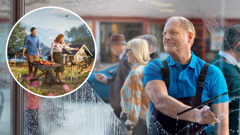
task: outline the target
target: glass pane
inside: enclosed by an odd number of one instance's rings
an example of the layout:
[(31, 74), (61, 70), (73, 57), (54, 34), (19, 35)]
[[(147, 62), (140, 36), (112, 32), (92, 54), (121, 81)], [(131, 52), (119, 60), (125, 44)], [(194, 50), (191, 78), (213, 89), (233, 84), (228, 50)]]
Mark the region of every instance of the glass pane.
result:
[(0, 0), (0, 30), (1, 28), (0, 37), (0, 51), (1, 49), (0, 53), (0, 94), (0, 134), (2, 135), (6, 135), (11, 133), (11, 120), (12, 106), (10, 102), (11, 97), (10, 82), (10, 74), (6, 63), (6, 59), (5, 54), (6, 44), (7, 38), (12, 26), (11, 22), (12, 18), (11, 13), (12, 13), (11, 6), (11, 1), (7, 0)]
[[(239, 6), (240, 2), (238, 0), (234, 0), (230, 2), (225, 0), (199, 1), (183, 0), (179, 1), (171, 0), (168, 1), (164, 0), (160, 1), (154, 0), (134, 0), (130, 1), (124, 0), (107, 1), (95, 0), (61, 0), (63, 1), (55, 0), (26, 0), (26, 13), (38, 7), (53, 5), (58, 6), (65, 7), (76, 12), (91, 23), (91, 27), (95, 32), (98, 48), (100, 48), (100, 57), (99, 66), (101, 60), (102, 70), (108, 67), (113, 67), (112, 63), (116, 63), (118, 58), (112, 55), (109, 48), (104, 45), (109, 41), (110, 34), (117, 33), (122, 33), (126, 34), (126, 28), (121, 31), (117, 31), (118, 23), (135, 23), (137, 27), (139, 22), (142, 30), (142, 34), (150, 33), (156, 36), (158, 39), (160, 47), (159, 51), (160, 59), (163, 60), (168, 56), (164, 51), (162, 44), (163, 38), (161, 34), (163, 31), (165, 23), (168, 17), (175, 16), (184, 16), (192, 21), (196, 30), (196, 36), (192, 50), (199, 57), (207, 62), (211, 62), (219, 53), (223, 39), (223, 29), (234, 24), (240, 24), (239, 11)], [(234, 100), (236, 106), (229, 114), (237, 113), (236, 116), (230, 119), (230, 132), (231, 134), (239, 132), (238, 128), (240, 128), (239, 124), (239, 100)], [(229, 82), (229, 90), (233, 85), (235, 89), (239, 89), (239, 81), (231, 85), (231, 83), (239, 79), (239, 71), (234, 74), (236, 78)], [(104, 99), (108, 100), (108, 96), (98, 94)], [(158, 133), (165, 133), (165, 131), (160, 129), (155, 132)], [(237, 120), (235, 124), (231, 124), (233, 120)], [(161, 127), (157, 122), (156, 124), (157, 128)], [(229, 72), (223, 71), (226, 76)], [(239, 70), (239, 60), (237, 65)], [(110, 89), (106, 87), (106, 91)]]
[(126, 129), (123, 125), (117, 118), (112, 111), (109, 105), (105, 104), (96, 94), (92, 88), (87, 82), (82, 87), (75, 92), (70, 95), (65, 96), (60, 98), (49, 99), (45, 98), (40, 98), (31, 94), (26, 92), (24, 97), (25, 101), (24, 122), (24, 134), (27, 135), (35, 134), (50, 135), (80, 134), (84, 134), (95, 135), (95, 134), (102, 135), (124, 135), (128, 134)]
[[(37, 134), (49, 135), (80, 134), (84, 134), (115, 135), (123, 135), (128, 134), (126, 129), (120, 121), (115, 115), (112, 110), (110, 105), (103, 102), (101, 98), (97, 95), (89, 84), (85, 83), (82, 87), (75, 92), (69, 95), (59, 98), (52, 99), (40, 98), (29, 93), (25, 92), (24, 97), (24, 135)], [(25, 0), (25, 9), (26, 13), (38, 7), (50, 5), (57, 6), (61, 6), (74, 11), (78, 9), (80, 5), (84, 4), (84, 1), (76, 1), (72, 2), (53, 0)], [(87, 21), (93, 31), (93, 21)], [(104, 89), (101, 90), (104, 91)]]
[(110, 47), (107, 44), (110, 40), (111, 35), (119, 33), (123, 33), (125, 36), (126, 41), (127, 41), (141, 34), (142, 34), (142, 24), (140, 23), (126, 23), (122, 22), (122, 23), (117, 22), (115, 23), (102, 23), (100, 24), (100, 28), (101, 38), (100, 36), (101, 42), (100, 54), (101, 62), (104, 63), (115, 63), (118, 61), (118, 57), (111, 53)]

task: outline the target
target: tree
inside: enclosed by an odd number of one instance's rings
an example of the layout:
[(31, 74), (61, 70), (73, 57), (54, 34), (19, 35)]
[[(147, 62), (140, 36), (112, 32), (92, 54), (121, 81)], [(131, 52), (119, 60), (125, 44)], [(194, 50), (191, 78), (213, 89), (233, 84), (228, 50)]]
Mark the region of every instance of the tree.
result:
[[(71, 44), (74, 45), (78, 45), (83, 44), (87, 45), (88, 49), (90, 50), (94, 50), (95, 48), (94, 49), (94, 44), (92, 36), (89, 30), (85, 24), (82, 25), (78, 27), (73, 27), (69, 30), (71, 31), (65, 31), (65, 35), (67, 35), (67, 37), (72, 39)], [(66, 40), (66, 42), (70, 42), (68, 41)]]
[(65, 35), (67, 35), (67, 37), (72, 39), (72, 41), (74, 41), (79, 38), (85, 38), (91, 36), (90, 32), (85, 24), (82, 25), (78, 27), (73, 27), (69, 30), (71, 31), (65, 31)]
[(80, 37), (74, 41), (71, 42), (72, 46), (73, 45), (85, 44), (88, 48), (88, 49), (92, 51), (95, 50), (94, 45), (94, 43), (92, 37), (80, 38)]
[(8, 53), (12, 52), (13, 51), (17, 48), (22, 47), (24, 42), (24, 39), (27, 34), (25, 31), (26, 29), (26, 27), (22, 26), (19, 22), (13, 30), (10, 37), (8, 44)]

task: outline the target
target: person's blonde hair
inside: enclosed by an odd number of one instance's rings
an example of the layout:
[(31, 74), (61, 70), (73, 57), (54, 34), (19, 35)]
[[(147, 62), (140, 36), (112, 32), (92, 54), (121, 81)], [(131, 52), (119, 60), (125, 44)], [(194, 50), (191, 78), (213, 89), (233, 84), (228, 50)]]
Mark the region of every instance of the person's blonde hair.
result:
[(195, 29), (193, 23), (186, 18), (185, 18), (181, 16), (174, 16), (169, 18), (168, 17), (167, 22), (171, 20), (179, 20), (181, 23), (181, 25), (185, 31), (186, 30), (188, 32), (189, 32), (193, 33), (193, 37), (192, 44), (193, 44), (195, 37), (195, 33), (196, 35)]
[(149, 51), (149, 49), (147, 41), (143, 39), (134, 39), (130, 40), (127, 44), (127, 48), (132, 50), (133, 53), (136, 58), (140, 64), (146, 65), (150, 60)]

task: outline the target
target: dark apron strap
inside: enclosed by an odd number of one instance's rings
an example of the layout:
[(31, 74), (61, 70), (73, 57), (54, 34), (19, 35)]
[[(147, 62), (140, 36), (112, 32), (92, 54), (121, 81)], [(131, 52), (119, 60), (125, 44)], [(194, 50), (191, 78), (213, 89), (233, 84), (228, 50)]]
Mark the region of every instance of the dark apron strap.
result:
[(167, 88), (168, 90), (170, 83), (170, 72), (168, 66), (168, 64), (166, 60), (164, 60), (163, 62), (162, 60), (163, 68), (161, 68), (161, 69), (163, 80), (164, 81)]
[(206, 75), (208, 70), (209, 65), (210, 65), (209, 63), (205, 63), (202, 69), (201, 70), (200, 75), (199, 73), (197, 84), (195, 97), (194, 102), (194, 106), (198, 105), (202, 103), (201, 100), (202, 92), (204, 88)]

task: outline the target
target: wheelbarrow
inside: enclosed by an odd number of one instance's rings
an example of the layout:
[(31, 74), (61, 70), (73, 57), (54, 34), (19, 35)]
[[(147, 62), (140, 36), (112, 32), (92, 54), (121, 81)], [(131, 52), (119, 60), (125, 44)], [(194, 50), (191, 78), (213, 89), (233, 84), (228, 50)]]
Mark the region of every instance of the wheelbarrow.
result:
[(31, 63), (28, 59), (24, 58), (25, 59), (36, 68), (40, 70), (41, 72), (42, 70), (42, 74), (41, 74), (38, 76), (30, 80), (30, 81), (34, 81), (39, 79), (40, 77), (44, 75), (45, 77), (44, 84), (51, 85), (55, 83), (56, 82), (52, 73), (52, 70), (54, 70), (58, 67), (62, 65), (55, 63), (55, 65), (49, 65), (45, 66), (47, 65), (42, 65), (33, 61)]

